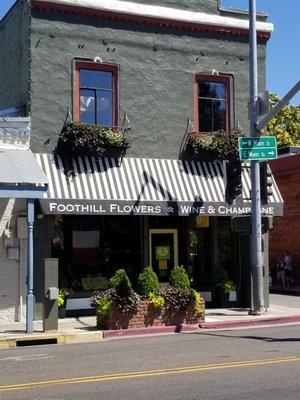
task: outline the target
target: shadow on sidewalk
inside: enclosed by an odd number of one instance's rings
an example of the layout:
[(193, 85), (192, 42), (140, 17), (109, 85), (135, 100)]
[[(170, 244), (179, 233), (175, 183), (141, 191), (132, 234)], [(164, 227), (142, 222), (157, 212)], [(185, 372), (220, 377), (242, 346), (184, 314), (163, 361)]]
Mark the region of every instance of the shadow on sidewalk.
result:
[(300, 341), (300, 338), (277, 338), (262, 336), (239, 335), (230, 335), (213, 333), (195, 332), (193, 333), (195, 334), (199, 334), (209, 336), (213, 336), (227, 338), (231, 339), (232, 338), (249, 339), (262, 341), (269, 342), (296, 342)]

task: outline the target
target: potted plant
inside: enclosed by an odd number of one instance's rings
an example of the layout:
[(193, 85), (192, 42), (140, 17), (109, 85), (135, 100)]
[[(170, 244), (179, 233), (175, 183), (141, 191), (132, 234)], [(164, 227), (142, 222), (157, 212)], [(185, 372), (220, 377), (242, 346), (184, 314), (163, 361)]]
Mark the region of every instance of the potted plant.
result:
[(233, 281), (229, 279), (227, 272), (223, 269), (222, 269), (219, 274), (218, 273), (214, 281), (215, 295), (215, 306), (222, 308), (232, 306), (236, 301), (236, 296), (235, 285)]
[(61, 318), (65, 318), (66, 312), (66, 302), (69, 295), (69, 291), (67, 289), (63, 288), (61, 288), (60, 290), (59, 288), (59, 293), (57, 301), (58, 309), (58, 317)]

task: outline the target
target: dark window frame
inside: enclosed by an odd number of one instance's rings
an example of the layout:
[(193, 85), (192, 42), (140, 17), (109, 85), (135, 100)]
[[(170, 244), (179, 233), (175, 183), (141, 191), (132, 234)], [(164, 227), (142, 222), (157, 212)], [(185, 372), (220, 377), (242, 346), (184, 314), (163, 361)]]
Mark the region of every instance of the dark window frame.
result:
[[(232, 85), (232, 77), (227, 75), (219, 75), (199, 74), (195, 74), (194, 93), (194, 123), (196, 131), (201, 132), (201, 122), (199, 119), (199, 105), (198, 103), (199, 99), (198, 92), (199, 82), (218, 82), (226, 84), (226, 132), (230, 132), (232, 128)], [(202, 133), (208, 133), (207, 131)]]
[(74, 122), (80, 122), (80, 70), (88, 70), (108, 72), (112, 73), (113, 84), (112, 97), (113, 106), (112, 108), (113, 114), (112, 116), (113, 128), (118, 128), (119, 124), (119, 95), (118, 90), (119, 72), (119, 68), (117, 65), (97, 63), (88, 61), (77, 61), (74, 63), (73, 76), (73, 116)]

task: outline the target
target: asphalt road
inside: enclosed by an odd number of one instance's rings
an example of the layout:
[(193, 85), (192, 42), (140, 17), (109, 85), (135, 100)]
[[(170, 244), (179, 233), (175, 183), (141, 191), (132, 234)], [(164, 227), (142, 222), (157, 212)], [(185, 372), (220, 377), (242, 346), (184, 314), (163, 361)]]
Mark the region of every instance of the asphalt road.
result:
[(227, 331), (211, 331), (195, 333), (107, 340), (91, 344), (37, 346), (0, 351), (0, 399), (57, 400), (114, 400), (118, 399), (127, 400), (203, 400), (219, 399), (230, 400), (267, 400), (300, 400), (300, 325)]

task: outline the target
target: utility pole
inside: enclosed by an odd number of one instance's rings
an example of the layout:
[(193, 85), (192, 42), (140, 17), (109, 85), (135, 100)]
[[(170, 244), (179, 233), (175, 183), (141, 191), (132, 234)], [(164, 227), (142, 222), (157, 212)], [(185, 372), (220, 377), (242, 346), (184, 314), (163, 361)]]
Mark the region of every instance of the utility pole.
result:
[[(251, 309), (249, 313), (253, 315), (259, 315), (264, 311), (263, 292), (263, 277), (262, 254), (262, 250), (261, 213), (260, 184), (260, 175), (259, 160), (251, 160), (251, 189), (252, 217), (251, 250), (251, 263), (252, 285), (252, 300)], [(249, 51), (250, 73), (250, 137), (256, 137), (258, 133), (257, 129), (258, 117), (258, 92), (257, 69), (257, 43), (256, 20), (256, 0), (249, 0)]]

